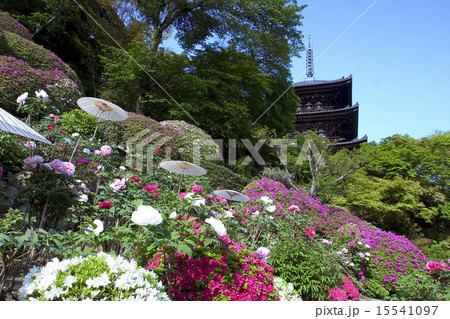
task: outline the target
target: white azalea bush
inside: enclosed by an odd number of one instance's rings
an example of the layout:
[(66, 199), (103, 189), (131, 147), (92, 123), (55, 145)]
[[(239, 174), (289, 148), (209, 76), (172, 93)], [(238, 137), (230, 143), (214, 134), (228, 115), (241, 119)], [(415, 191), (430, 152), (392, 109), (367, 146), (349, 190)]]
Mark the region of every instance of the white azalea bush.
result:
[(60, 261), (56, 257), (41, 268), (33, 267), (25, 277), (19, 295), (19, 300), (119, 300), (166, 301), (170, 300), (168, 296), (164, 291), (165, 287), (158, 281), (155, 273), (138, 267), (135, 261), (129, 262), (120, 256), (116, 257), (101, 252), (96, 255), (85, 257), (77, 257)]
[(280, 299), (280, 301), (302, 301), (301, 295), (296, 291), (291, 283), (288, 283), (283, 279), (279, 277), (274, 277), (273, 282), (275, 288), (276, 288), (278, 296)]

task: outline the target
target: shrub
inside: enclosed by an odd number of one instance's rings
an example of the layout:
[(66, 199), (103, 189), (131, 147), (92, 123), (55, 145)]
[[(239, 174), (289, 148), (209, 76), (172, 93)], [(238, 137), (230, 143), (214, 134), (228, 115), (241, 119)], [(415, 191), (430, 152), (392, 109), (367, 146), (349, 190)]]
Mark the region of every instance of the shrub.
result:
[(335, 287), (329, 290), (330, 296), (330, 300), (333, 301), (347, 301), (349, 300), (358, 301), (360, 295), (359, 291), (353, 283), (351, 279), (345, 275), (342, 276), (344, 276), (344, 280), (342, 286), (342, 288), (338, 287)]
[(49, 262), (42, 268), (33, 267), (25, 277), (19, 293), (20, 300), (137, 300), (158, 301), (169, 300), (167, 294), (163, 291), (164, 287), (157, 281), (154, 273), (137, 267), (135, 262), (129, 262), (120, 256), (116, 257), (100, 252), (97, 256), (84, 257), (77, 257), (60, 261), (56, 258)]
[(240, 191), (248, 184), (248, 180), (242, 176), (235, 173), (229, 169), (223, 166), (210, 162), (202, 161), (201, 166), (207, 170), (207, 174), (205, 176), (208, 178), (210, 186), (215, 189), (220, 189), (220, 188), (233, 190)]
[(301, 296), (303, 300), (327, 300), (328, 288), (339, 286), (342, 282), (343, 278), (340, 272), (339, 266), (329, 257), (325, 254), (315, 245), (310, 242), (299, 240), (294, 240), (291, 238), (284, 238), (271, 249), (271, 255), (269, 262), (274, 269), (275, 276), (280, 277), (292, 284), (294, 288)]
[(287, 283), (286, 281), (279, 277), (274, 277), (274, 287), (276, 288), (278, 297), (280, 298), (280, 301), (302, 301), (302, 299), (291, 283)]
[[(70, 134), (74, 133), (78, 133), (85, 137), (89, 138), (93, 136), (98, 120), (97, 118), (91, 115), (83, 110), (78, 108), (66, 113), (61, 116), (64, 121), (64, 129)], [(100, 136), (103, 134), (104, 126), (104, 122), (101, 122), (98, 128), (96, 136)]]
[[(159, 122), (154, 120), (149, 117), (127, 111), (129, 117), (124, 121), (114, 122), (109, 125), (105, 131), (105, 134), (112, 140), (118, 143), (122, 142), (126, 142), (129, 140), (133, 140), (133, 145), (137, 146), (141, 143), (148, 144), (146, 143), (153, 144), (161, 143), (160, 147), (164, 149), (168, 147), (173, 150), (175, 149), (175, 145), (174, 141), (179, 133), (170, 128), (164, 128)], [(145, 134), (144, 130), (148, 130)]]
[[(68, 81), (68, 83), (72, 83), (70, 79), (64, 74), (57, 70), (47, 71), (33, 68), (27, 63), (19, 59), (8, 56), (0, 56), (0, 94), (2, 97), (2, 107), (16, 115), (16, 111), (17, 107), (16, 100), (19, 94), (26, 92), (33, 94), (33, 92), (43, 89), (47, 89), (47, 85), (53, 85), (62, 81)], [(64, 96), (71, 96), (80, 94), (78, 90), (72, 86), (67, 87), (61, 87), (61, 90), (58, 89), (58, 94)], [(64, 109), (65, 105), (58, 104), (58, 100), (55, 100), (55, 106), (60, 109)], [(50, 88), (49, 92), (53, 90), (53, 94), (57, 90), (57, 86)], [(3, 100), (9, 101), (12, 103), (4, 103)]]
[(5, 39), (1, 42), (7, 46), (5, 47), (0, 47), (0, 54), (5, 54), (27, 62), (31, 67), (47, 71), (57, 70), (68, 77), (78, 85), (80, 85), (80, 81), (74, 71), (56, 55), (42, 46), (35, 43), (14, 33), (6, 32), (2, 32), (1, 36)]
[(184, 122), (186, 121), (169, 120), (160, 122), (163, 127), (167, 128), (171, 128), (182, 134), (177, 134), (175, 140), (179, 152), (188, 157), (187, 160), (192, 160), (192, 158), (199, 159), (203, 159), (207, 156), (211, 157), (217, 154), (219, 151), (218, 145), (212, 140), (211, 136), (206, 133), (202, 130), (194, 125)]
[(425, 269), (426, 259), (423, 253), (406, 238), (390, 233), (382, 231), (373, 231), (371, 232), (362, 232), (360, 235), (363, 242), (370, 245), (372, 252), (366, 271), (366, 277), (372, 279), (372, 282), (376, 282), (383, 287), (389, 292), (393, 290), (399, 278), (405, 276), (418, 269)]
[(0, 32), (1, 30), (9, 32), (14, 33), (28, 40), (31, 40), (31, 33), (21, 24), (18, 21), (11, 17), (11, 15), (7, 12), (0, 12)]
[(424, 270), (417, 269), (412, 271), (408, 274), (400, 277), (397, 282), (393, 291), (392, 300), (409, 301), (407, 300), (424, 301), (436, 301), (444, 299), (443, 288), (438, 280), (434, 279)]
[[(223, 245), (207, 246), (198, 246), (193, 249), (191, 256), (179, 252), (175, 253), (175, 260), (171, 265), (171, 271), (167, 277), (170, 287), (170, 294), (177, 301), (190, 300), (204, 300), (208, 301), (215, 300), (230, 300), (234, 301), (243, 300), (251, 301), (272, 300), (278, 300), (273, 283), (273, 269), (264, 263), (258, 255), (253, 253), (242, 243), (234, 243), (226, 236), (220, 236)], [(148, 270), (159, 266), (158, 261), (163, 255), (159, 254), (156, 259), (150, 260)]]

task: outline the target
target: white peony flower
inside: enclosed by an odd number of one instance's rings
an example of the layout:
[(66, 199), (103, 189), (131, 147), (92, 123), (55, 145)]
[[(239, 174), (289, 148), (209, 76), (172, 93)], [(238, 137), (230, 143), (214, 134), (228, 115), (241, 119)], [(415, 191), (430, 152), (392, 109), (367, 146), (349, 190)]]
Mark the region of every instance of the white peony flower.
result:
[(233, 212), (229, 211), (225, 211), (224, 216), (224, 217), (229, 218), (233, 217)]
[(169, 218), (174, 219), (177, 217), (177, 214), (174, 210), (169, 216)]
[(79, 135), (79, 133), (75, 132), (77, 133), (73, 133), (72, 136), (73, 137), (78, 137)]
[(84, 194), (80, 195), (80, 196), (78, 200), (80, 202), (87, 202), (88, 200), (88, 196)]
[(225, 227), (223, 223), (219, 220), (215, 218), (211, 217), (205, 219), (205, 222), (211, 225), (214, 229), (218, 235), (222, 236), (226, 235), (227, 232)]
[(150, 206), (140, 205), (137, 210), (132, 213), (132, 215), (131, 220), (135, 223), (141, 226), (154, 225), (159, 225), (163, 220), (162, 216), (157, 210)]
[(120, 170), (125, 171), (126, 169), (126, 167), (122, 166), (119, 167)]
[(274, 205), (268, 205), (270, 206), (266, 206), (265, 209), (267, 211), (271, 213), (275, 211), (276, 210), (276, 206)]
[(96, 228), (94, 230), (90, 225), (87, 229), (94, 232), (97, 237), (104, 229), (104, 225), (103, 222), (97, 219), (93, 222), (96, 226)]
[(261, 200), (266, 204), (272, 204), (273, 202), (274, 201), (267, 196), (263, 196), (259, 199)]
[(28, 92), (26, 92), (22, 94), (16, 99), (18, 100), (16, 100), (19, 105), (21, 105), (25, 104), (25, 100), (26, 100), (28, 96)]
[(255, 218), (259, 216), (260, 214), (260, 212), (259, 211), (255, 211), (254, 213), (253, 211), (252, 217)]
[(83, 152), (89, 155), (91, 154), (91, 152), (88, 148), (84, 148)]
[(41, 89), (40, 91), (35, 91), (36, 98), (37, 97), (42, 97), (44, 99), (48, 99), (48, 95), (45, 91)]

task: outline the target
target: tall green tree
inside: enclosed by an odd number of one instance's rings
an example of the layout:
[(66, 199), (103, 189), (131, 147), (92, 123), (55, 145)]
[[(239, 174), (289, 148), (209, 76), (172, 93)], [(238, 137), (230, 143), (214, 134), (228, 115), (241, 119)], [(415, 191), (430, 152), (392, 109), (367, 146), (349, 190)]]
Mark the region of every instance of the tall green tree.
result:
[(134, 39), (142, 39), (143, 24), (134, 18), (126, 24), (118, 14), (119, 1), (115, 0), (49, 0), (45, 1), (36, 0), (0, 1), (0, 10), (11, 12), (31, 33), (33, 41), (56, 53), (61, 59), (73, 68), (82, 82), (87, 95), (97, 96), (97, 91), (102, 81), (102, 66), (98, 57), (102, 45), (107, 45), (127, 48), (128, 43)]
[(406, 136), (395, 135), (385, 139), (378, 145), (374, 145), (371, 149), (374, 160), (366, 167), (351, 176), (342, 194), (336, 196), (332, 199), (333, 203), (344, 206), (364, 218), (385, 229), (389, 229), (398, 233), (410, 236), (411, 238), (425, 235), (435, 239), (441, 239), (448, 235), (448, 227), (450, 223), (450, 210), (448, 181), (450, 176), (449, 159), (450, 151), (450, 131), (417, 140)]

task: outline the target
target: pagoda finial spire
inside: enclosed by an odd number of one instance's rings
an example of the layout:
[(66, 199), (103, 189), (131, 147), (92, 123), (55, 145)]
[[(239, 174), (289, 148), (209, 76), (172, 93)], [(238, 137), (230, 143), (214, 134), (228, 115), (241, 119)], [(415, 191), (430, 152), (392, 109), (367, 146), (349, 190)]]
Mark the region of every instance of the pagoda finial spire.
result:
[(313, 57), (313, 53), (311, 41), (311, 40), (309, 35), (308, 43), (306, 61), (306, 70), (307, 80), (314, 80), (314, 70)]

